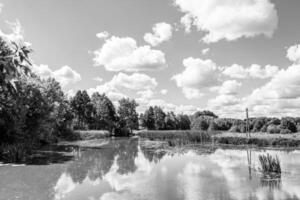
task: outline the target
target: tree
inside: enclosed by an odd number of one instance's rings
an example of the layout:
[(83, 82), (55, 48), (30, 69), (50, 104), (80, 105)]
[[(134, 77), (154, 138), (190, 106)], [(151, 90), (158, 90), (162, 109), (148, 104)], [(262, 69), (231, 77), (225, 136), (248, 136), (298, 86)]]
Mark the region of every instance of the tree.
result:
[(154, 119), (155, 129), (158, 130), (164, 130), (165, 128), (165, 119), (166, 115), (160, 107), (156, 106), (153, 109), (154, 115)]
[(25, 43), (21, 41), (17, 42), (9, 39), (2, 35), (0, 38), (0, 92), (12, 93), (16, 94), (15, 91), (16, 90), (15, 83), (16, 80), (23, 75), (29, 75), (31, 71), (30, 68), (31, 64), (29, 60), (29, 54), (31, 50)]
[(191, 126), (191, 122), (189, 116), (181, 114), (179, 114), (178, 116), (177, 114), (177, 118), (176, 116), (178, 123), (178, 129), (183, 130), (188, 130), (192, 127), (189, 126)]
[(77, 121), (77, 127), (75, 128), (78, 128), (82, 129), (83, 128), (90, 123), (91, 123), (93, 110), (93, 106), (89, 97), (86, 91), (81, 91), (79, 90), (76, 94), (71, 100), (71, 106), (75, 114)]
[(170, 130), (174, 130), (178, 129), (179, 124), (178, 120), (175, 115), (174, 112), (168, 112), (165, 117), (165, 129)]
[[(293, 133), (297, 132), (297, 127), (294, 119), (290, 117), (286, 117), (281, 119), (280, 128), (282, 130), (286, 130), (284, 129), (288, 130)], [(285, 131), (286, 134), (289, 131)]]
[(115, 108), (113, 104), (108, 97), (104, 94), (101, 95), (97, 92), (93, 94), (91, 98), (91, 101), (95, 110), (95, 117), (94, 115), (95, 121), (95, 128), (98, 129), (103, 129), (108, 130), (112, 132), (113, 127), (114, 128), (116, 120), (116, 112)]
[(207, 110), (203, 110), (205, 111), (198, 111), (193, 114), (192, 118), (195, 119), (201, 116), (206, 117), (217, 118), (219, 117), (212, 112)]
[(126, 128), (130, 130), (130, 132), (131, 134), (133, 129), (138, 129), (138, 114), (136, 111), (136, 107), (139, 105), (134, 101), (136, 100), (131, 100), (128, 98), (122, 98), (119, 102), (118, 112), (117, 112), (119, 116), (119, 124), (121, 128)]
[(199, 117), (193, 121), (191, 127), (192, 129), (197, 130), (207, 130), (209, 126), (207, 119), (206, 119), (203, 117)]
[(148, 129), (149, 130), (154, 130), (155, 128), (155, 122), (154, 115), (154, 111), (152, 106), (150, 106), (145, 112), (143, 115), (142, 120), (141, 118), (142, 122), (142, 126)]

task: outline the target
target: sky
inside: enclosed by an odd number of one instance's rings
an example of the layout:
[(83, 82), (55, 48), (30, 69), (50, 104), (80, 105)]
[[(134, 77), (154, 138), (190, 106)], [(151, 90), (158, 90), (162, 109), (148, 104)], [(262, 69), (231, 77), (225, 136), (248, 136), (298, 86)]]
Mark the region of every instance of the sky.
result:
[(159, 105), (167, 111), (190, 114), (198, 110), (211, 110), (221, 117), (245, 118), (245, 108), (249, 108), (250, 116), (300, 116), (300, 46), (298, 46), (300, 31), (300, 1), (296, 0), (189, 0), (88, 0), (1, 0), (0, 26), (1, 32), (19, 34), (30, 43), (33, 50), (31, 57), (34, 63), (33, 71), (45, 78), (51, 76), (61, 83), (64, 91), (71, 97), (78, 90), (87, 90), (90, 95), (94, 92), (106, 93), (115, 104), (122, 97), (134, 98), (139, 104), (138, 111), (143, 112), (149, 105)]

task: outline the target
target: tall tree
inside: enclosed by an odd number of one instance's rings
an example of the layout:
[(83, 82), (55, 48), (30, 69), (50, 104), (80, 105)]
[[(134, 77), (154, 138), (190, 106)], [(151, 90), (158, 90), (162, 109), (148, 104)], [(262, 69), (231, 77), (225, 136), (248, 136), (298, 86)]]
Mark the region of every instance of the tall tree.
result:
[(119, 122), (121, 127), (125, 127), (129, 129), (132, 134), (132, 129), (138, 129), (138, 114), (136, 110), (136, 107), (139, 105), (134, 101), (136, 100), (131, 100), (128, 98), (124, 98), (120, 100), (119, 101), (119, 109), (118, 107)]
[(72, 99), (71, 102), (71, 106), (76, 116), (77, 120), (77, 128), (83, 128), (90, 123), (93, 111), (93, 105), (92, 107), (91, 101), (86, 91), (80, 91), (80, 89)]
[(165, 129), (165, 119), (166, 115), (163, 110), (160, 107), (156, 106), (153, 109), (154, 113), (155, 129), (157, 130), (161, 130)]
[(142, 119), (142, 126), (148, 129), (149, 130), (154, 130), (155, 128), (155, 122), (154, 115), (154, 111), (152, 106), (150, 106), (145, 112)]
[(96, 129), (105, 129), (111, 131), (115, 125), (116, 119), (116, 111), (114, 106), (110, 99), (104, 94), (101, 95), (97, 92), (92, 95), (91, 100), (95, 110), (95, 123)]

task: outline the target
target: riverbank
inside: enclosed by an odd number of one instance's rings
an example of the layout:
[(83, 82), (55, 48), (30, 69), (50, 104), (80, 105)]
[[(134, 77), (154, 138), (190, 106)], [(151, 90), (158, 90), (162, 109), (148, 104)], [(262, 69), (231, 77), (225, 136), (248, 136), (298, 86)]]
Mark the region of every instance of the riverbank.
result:
[(245, 133), (237, 133), (223, 132), (213, 136), (212, 139), (215, 143), (223, 144), (236, 145), (254, 145), (260, 147), (268, 146), (281, 147), (299, 147), (300, 145), (300, 133), (288, 134), (278, 134), (256, 133), (251, 133), (251, 137), (249, 139)]
[(251, 137), (249, 139), (245, 133), (218, 132), (210, 131), (195, 131), (191, 130), (181, 131), (161, 131), (143, 130), (141, 131), (137, 131), (135, 134), (142, 138), (145, 138), (151, 140), (157, 140), (168, 141), (172, 146), (173, 143), (182, 144), (190, 143), (213, 142), (214, 144), (231, 145), (251, 145), (259, 147), (266, 147), (270, 146), (277, 147), (300, 147), (300, 133), (288, 134), (278, 134), (256, 133), (251, 133)]

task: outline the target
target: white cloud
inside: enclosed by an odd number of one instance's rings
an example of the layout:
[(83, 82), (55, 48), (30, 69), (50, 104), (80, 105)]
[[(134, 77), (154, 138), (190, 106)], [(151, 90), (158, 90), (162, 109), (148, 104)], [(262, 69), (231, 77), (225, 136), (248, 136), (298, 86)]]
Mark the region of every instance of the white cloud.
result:
[(242, 79), (246, 78), (248, 74), (244, 67), (242, 66), (237, 64), (233, 64), (232, 66), (227, 67), (224, 69), (223, 74), (224, 74), (232, 78), (235, 78)]
[(264, 98), (269, 99), (288, 98), (286, 99), (300, 97), (300, 65), (293, 65), (285, 69), (283, 69), (278, 72), (270, 81), (260, 88), (257, 89), (253, 91), (252, 96), (254, 96), (260, 99)]
[(213, 90), (219, 91), (218, 92), (219, 94), (224, 95), (234, 95), (238, 93), (238, 89), (240, 88), (242, 84), (239, 82), (235, 80), (226, 80), (226, 82), (225, 80), (221, 86), (214, 87)]
[(172, 29), (173, 29), (171, 25), (167, 23), (163, 22), (162, 22), (154, 25), (152, 29), (153, 31), (153, 33), (146, 33), (144, 36), (144, 40), (148, 43), (153, 46), (156, 46), (162, 43), (162, 42), (170, 40), (172, 36)]
[(187, 88), (183, 87), (182, 90), (182, 91), (184, 95), (187, 99), (199, 99), (204, 96), (204, 93), (201, 92), (200, 89), (191, 88)]
[(154, 96), (154, 92), (153, 91), (148, 89), (149, 90), (145, 90), (139, 91), (136, 93), (141, 96), (142, 99), (149, 99), (153, 97)]
[(227, 106), (232, 106), (237, 104), (240, 103), (240, 99), (238, 98), (234, 95), (229, 95), (223, 94), (221, 95), (220, 95), (215, 98), (208, 101), (208, 105), (211, 107), (215, 108)]
[(264, 68), (259, 65), (255, 64), (252, 64), (250, 67), (246, 68), (242, 66), (237, 64), (233, 64), (232, 66), (226, 67), (225, 68), (224, 67), (223, 74), (232, 78), (242, 79), (251, 78), (256, 78), (263, 79), (270, 78), (277, 74), (279, 70), (280, 69), (276, 66), (266, 65)]
[[(128, 97), (123, 93), (129, 90), (130, 91), (135, 91), (140, 95), (149, 96), (150, 91), (154, 90), (157, 86), (158, 85), (155, 79), (156, 78), (152, 78), (149, 76), (144, 74), (136, 73), (129, 75), (125, 74), (121, 72), (114, 76), (113, 77), (110, 81), (98, 86), (97, 87), (88, 89), (89, 96), (90, 95), (95, 92), (104, 93), (110, 98), (113, 100), (111, 101), (116, 101), (124, 97)], [(147, 95), (145, 91), (149, 91)]]
[(201, 60), (203, 59), (189, 57), (183, 60), (183, 64), (185, 68), (183, 72), (174, 76), (170, 79), (175, 80), (175, 81), (178, 87), (182, 88), (184, 93), (186, 97), (190, 99), (195, 98), (199, 98), (203, 95), (202, 94), (199, 89), (201, 89), (213, 86), (217, 84), (218, 82), (218, 76), (219, 72), (218, 68), (214, 62), (210, 60)]
[(43, 65), (43, 64), (39, 66), (35, 65), (34, 65), (31, 67), (32, 71), (37, 74), (37, 75), (43, 79), (46, 79), (51, 77), (55, 79), (64, 87), (68, 85), (69, 84), (77, 82), (81, 80), (81, 78), (80, 74), (68, 66), (64, 66), (54, 71), (50, 69), (47, 65)]
[(153, 50), (149, 45), (138, 47), (136, 42), (133, 38), (127, 37), (122, 38), (113, 36), (106, 40), (102, 47), (94, 52), (95, 56), (94, 59), (96, 66), (104, 66), (106, 70), (111, 71), (128, 71), (132, 72), (143, 71), (153, 71), (162, 69), (167, 67), (166, 62), (165, 55), (162, 51), (158, 50)]
[(78, 73), (74, 70), (68, 66), (64, 66), (59, 69), (54, 71), (53, 70), (53, 75), (56, 80), (62, 84), (62, 86), (65, 86), (69, 84), (77, 82), (81, 80), (81, 77), (79, 73)]
[(287, 51), (287, 55), (286, 55), (288, 59), (296, 63), (299, 63), (300, 59), (300, 45), (298, 45), (300, 44), (289, 47)]
[(181, 19), (182, 24), (185, 26), (186, 33), (190, 31), (193, 24), (199, 31), (203, 31), (207, 34), (202, 39), (205, 43), (216, 42), (223, 39), (230, 41), (245, 37), (247, 38), (256, 36), (261, 34), (271, 38), (275, 29), (277, 28), (278, 20), (277, 12), (273, 3), (269, 0), (221, 0), (223, 1), (215, 0), (174, 0), (174, 4), (185, 14)]
[(120, 74), (115, 75), (109, 83), (109, 84), (115, 88), (121, 89), (140, 90), (150, 90), (156, 88), (157, 84), (158, 85), (155, 78), (151, 78), (151, 77), (145, 74), (135, 73), (131, 75), (129, 75), (122, 73), (118, 73)]
[(265, 68), (262, 68), (260, 65), (254, 64), (250, 66), (251, 67), (247, 69), (247, 73), (248, 72), (250, 77), (263, 79), (267, 78), (271, 78), (272, 77), (276, 74), (278, 73), (279, 69), (277, 66), (266, 65)]
[(165, 95), (169, 92), (168, 91), (167, 89), (163, 89), (159, 92), (163, 95)]
[(208, 54), (208, 53), (210, 50), (210, 48), (206, 48), (201, 51), (202, 55), (204, 55)]
[(101, 83), (103, 80), (104, 79), (100, 77), (96, 77), (92, 79), (94, 80)]
[(108, 38), (110, 34), (106, 31), (102, 31), (104, 32), (97, 33), (96, 36), (97, 38), (102, 39), (107, 39)]

